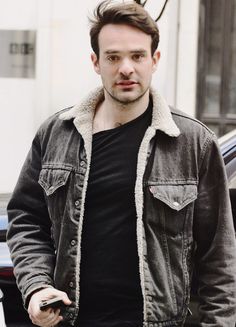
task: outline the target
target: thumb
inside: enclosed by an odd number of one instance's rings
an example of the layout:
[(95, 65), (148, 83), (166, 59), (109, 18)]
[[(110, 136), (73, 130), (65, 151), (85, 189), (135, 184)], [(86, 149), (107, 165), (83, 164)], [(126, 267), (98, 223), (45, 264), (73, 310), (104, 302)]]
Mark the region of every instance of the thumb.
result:
[(72, 302), (69, 298), (67, 294), (64, 292), (62, 292), (62, 298), (63, 302), (67, 305), (70, 305)]

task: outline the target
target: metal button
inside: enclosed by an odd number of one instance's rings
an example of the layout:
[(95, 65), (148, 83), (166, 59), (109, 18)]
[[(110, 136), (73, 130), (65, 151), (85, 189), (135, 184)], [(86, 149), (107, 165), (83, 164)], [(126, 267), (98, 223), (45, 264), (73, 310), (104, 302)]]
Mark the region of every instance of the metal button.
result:
[(152, 296), (148, 296), (148, 301), (152, 302), (153, 300)]
[(78, 199), (76, 202), (75, 200), (75, 205), (76, 207), (80, 205), (80, 201)]
[(71, 240), (70, 244), (73, 246), (77, 245), (76, 244), (76, 240), (72, 239), (74, 240)]
[(69, 285), (71, 288), (74, 287), (74, 283), (72, 282), (73, 281), (69, 282)]
[(181, 204), (179, 202), (175, 201), (174, 200), (173, 204), (176, 208), (177, 207)]

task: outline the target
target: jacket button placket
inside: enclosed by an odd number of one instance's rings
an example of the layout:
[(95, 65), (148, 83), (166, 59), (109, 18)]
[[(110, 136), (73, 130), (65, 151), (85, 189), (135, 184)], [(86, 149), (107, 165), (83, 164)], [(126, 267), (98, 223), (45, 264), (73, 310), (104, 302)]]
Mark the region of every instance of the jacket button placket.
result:
[(83, 160), (81, 160), (79, 164), (79, 170), (76, 176), (75, 183), (75, 194), (77, 194), (77, 196), (75, 199), (75, 219), (78, 221), (80, 217), (81, 203), (82, 193), (84, 181), (84, 179), (86, 171), (86, 162)]

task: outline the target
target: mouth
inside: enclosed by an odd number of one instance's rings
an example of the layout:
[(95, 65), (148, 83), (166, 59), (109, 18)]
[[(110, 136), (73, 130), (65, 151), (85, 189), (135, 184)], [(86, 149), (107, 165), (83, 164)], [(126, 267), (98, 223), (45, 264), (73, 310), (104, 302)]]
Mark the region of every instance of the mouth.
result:
[(122, 80), (118, 82), (117, 81), (116, 86), (123, 88), (130, 88), (138, 84), (136, 81), (130, 80)]

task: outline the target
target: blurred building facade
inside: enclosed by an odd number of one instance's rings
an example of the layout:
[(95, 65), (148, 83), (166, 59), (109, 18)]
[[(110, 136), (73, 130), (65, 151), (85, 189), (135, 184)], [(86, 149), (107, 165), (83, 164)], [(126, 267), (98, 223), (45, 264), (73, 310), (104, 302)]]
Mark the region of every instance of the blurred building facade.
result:
[[(7, 0), (0, 0), (0, 70), (0, 106), (1, 110), (0, 135), (1, 158), (0, 163), (0, 194), (12, 191), (35, 132), (44, 119), (55, 112), (79, 102), (89, 90), (100, 84), (100, 78), (94, 73), (90, 60), (89, 24), (87, 18), (101, 0)], [(236, 41), (236, 0), (169, 0), (163, 15), (158, 23), (161, 37), (160, 45), (161, 57), (158, 69), (153, 78), (153, 85), (166, 97), (169, 104), (201, 119), (208, 124), (219, 134), (234, 127), (230, 119), (235, 116)], [(148, 0), (145, 6), (154, 19), (158, 16), (165, 0)]]
[(199, 14), (199, 38), (198, 53), (197, 100), (196, 113), (198, 118), (209, 126), (218, 135), (222, 135), (236, 127), (236, 0), (201, 0)]

